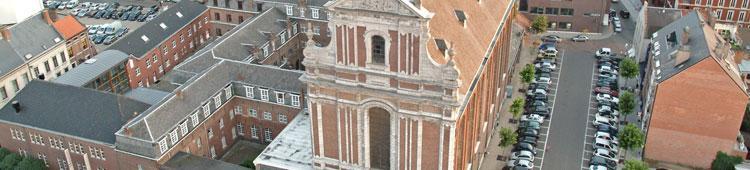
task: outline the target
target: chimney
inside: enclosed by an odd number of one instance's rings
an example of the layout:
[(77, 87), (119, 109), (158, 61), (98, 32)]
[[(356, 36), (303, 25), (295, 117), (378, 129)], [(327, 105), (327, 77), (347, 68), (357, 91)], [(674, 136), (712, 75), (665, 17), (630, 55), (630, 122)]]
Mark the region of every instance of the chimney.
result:
[(683, 32), (681, 36), (681, 45), (683, 45), (683, 46), (688, 44), (689, 40), (690, 32), (689, 34), (690, 28), (687, 26), (686, 25), (683, 29)]
[(52, 24), (57, 20), (57, 13), (55, 9), (45, 9), (43, 12), (43, 16), (46, 22), (51, 25)]
[(417, 8), (420, 9), (422, 9), (421, 0), (411, 0), (413, 5)]
[(10, 27), (1, 27), (0, 30), (0, 39), (5, 39), (3, 40), (10, 41), (11, 39), (11, 34), (9, 28)]
[(21, 111), (21, 107), (20, 103), (16, 100), (15, 100), (11, 102), (12, 104), (12, 106), (17, 114), (18, 113)]

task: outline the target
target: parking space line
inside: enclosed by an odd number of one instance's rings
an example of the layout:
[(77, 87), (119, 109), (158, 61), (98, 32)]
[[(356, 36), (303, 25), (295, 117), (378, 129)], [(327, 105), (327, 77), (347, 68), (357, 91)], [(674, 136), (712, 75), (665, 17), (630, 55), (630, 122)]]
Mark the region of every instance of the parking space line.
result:
[[(560, 64), (557, 65), (559, 66), (557, 70), (560, 74), (557, 75), (557, 80), (561, 79), (560, 78), (563, 67), (564, 57), (564, 53), (565, 51), (561, 49), (560, 54), (558, 58), (560, 59)], [(553, 114), (554, 114), (554, 107), (556, 98), (553, 96), (551, 107), (552, 107), (549, 118), (549, 125), (547, 126), (551, 127)], [(542, 152), (540, 164), (538, 167), (541, 170), (544, 164), (544, 157), (546, 153), (547, 152)], [(545, 138), (543, 148), (545, 148), (549, 138), (546, 135), (549, 134), (550, 129), (549, 129), (545, 132)], [(554, 83), (555, 87), (554, 89), (557, 90), (559, 84), (560, 83), (556, 82)]]
[[(589, 125), (590, 118), (589, 115), (591, 115), (591, 109), (588, 110), (587, 113), (587, 119), (586, 127), (584, 131), (584, 135), (585, 134), (587, 133), (590, 126)], [(582, 156), (580, 157), (585, 158), (586, 151), (588, 149), (586, 148), (587, 138), (588, 137), (584, 136), (584, 145), (583, 143), (584, 152), (582, 152)], [(596, 62), (593, 66), (592, 64), (592, 83), (595, 78), (596, 66)], [(588, 98), (589, 103), (589, 107), (590, 109), (591, 108), (592, 94), (589, 94), (589, 100)], [(594, 85), (590, 86), (588, 91), (590, 92), (593, 91), (593, 86)], [(584, 162), (585, 159), (582, 159), (580, 165), (583, 166)]]

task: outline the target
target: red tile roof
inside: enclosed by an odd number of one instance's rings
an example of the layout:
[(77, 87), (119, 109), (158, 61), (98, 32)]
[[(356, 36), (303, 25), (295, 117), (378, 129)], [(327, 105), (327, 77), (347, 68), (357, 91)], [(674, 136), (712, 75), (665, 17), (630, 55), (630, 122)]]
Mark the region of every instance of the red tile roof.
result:
[(64, 38), (67, 40), (73, 37), (86, 30), (85, 26), (78, 22), (77, 19), (71, 16), (66, 16), (58, 20), (53, 23), (53, 26), (62, 36)]
[(748, 101), (748, 97), (741, 88), (737, 86), (733, 79), (722, 67), (714, 57), (708, 57), (694, 65), (664, 81), (657, 86), (645, 148), (645, 157), (649, 159), (702, 168), (708, 168), (717, 151), (723, 151), (727, 153), (735, 153), (734, 148), (746, 105)]

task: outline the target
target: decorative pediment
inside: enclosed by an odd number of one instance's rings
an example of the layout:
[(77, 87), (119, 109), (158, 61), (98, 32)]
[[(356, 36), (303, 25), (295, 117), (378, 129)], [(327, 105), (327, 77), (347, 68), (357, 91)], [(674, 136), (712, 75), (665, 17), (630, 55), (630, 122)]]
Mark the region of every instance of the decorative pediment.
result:
[(420, 9), (416, 7), (412, 4), (403, 0), (338, 0), (332, 4), (329, 8), (336, 9), (362, 10), (382, 12), (405, 16), (410, 16), (424, 18), (429, 18), (433, 15), (424, 9)]

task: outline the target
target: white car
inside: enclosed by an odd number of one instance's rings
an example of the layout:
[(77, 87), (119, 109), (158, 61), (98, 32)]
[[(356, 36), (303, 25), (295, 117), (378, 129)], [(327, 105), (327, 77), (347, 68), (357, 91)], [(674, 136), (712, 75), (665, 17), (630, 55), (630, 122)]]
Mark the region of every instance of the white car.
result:
[(538, 77), (538, 78), (533, 80), (532, 82), (535, 83), (540, 83), (549, 84), (547, 85), (551, 84), (551, 79), (546, 77)]
[(618, 32), (616, 33), (622, 32), (622, 28), (620, 24), (619, 23), (618, 21), (616, 24), (615, 22), (614, 32)]
[(600, 120), (608, 119), (613, 121), (617, 121), (618, 119), (618, 117), (616, 115), (606, 114), (597, 113), (595, 116), (595, 120), (597, 120), (602, 119)]
[(603, 158), (615, 161), (619, 161), (617, 159), (617, 155), (613, 153), (606, 149), (596, 149), (593, 154), (595, 156), (603, 157)]
[(542, 68), (544, 67), (549, 68), (554, 70), (555, 68), (556, 70), (556, 64), (555, 64), (548, 62), (539, 62), (541, 63), (536, 63), (535, 66), (537, 68)]
[(595, 134), (595, 138), (600, 139), (604, 139), (610, 141), (610, 142), (615, 144), (619, 144), (618, 138), (610, 135), (609, 133), (605, 132), (598, 132)]
[(608, 170), (608, 168), (604, 166), (600, 165), (590, 165), (589, 170)]
[(619, 153), (618, 152), (618, 147), (617, 145), (612, 143), (608, 140), (602, 139), (598, 139), (598, 137), (595, 141), (593, 145), (594, 149), (606, 149), (615, 154)]
[(613, 74), (600, 74), (598, 75), (601, 79), (602, 78), (617, 79), (617, 75)]
[(578, 35), (574, 37), (573, 36), (572, 41), (577, 42), (583, 42), (589, 40), (589, 37), (588, 37), (584, 35)]
[(613, 97), (608, 94), (599, 93), (601, 94), (597, 94), (596, 99), (599, 101), (606, 101), (616, 103), (620, 102), (618, 101), (620, 100), (616, 97)]
[(599, 57), (609, 57), (611, 54), (611, 49), (609, 48), (602, 48), (597, 51), (596, 52), (596, 56)]
[(516, 152), (513, 152), (511, 155), (511, 159), (516, 160), (525, 160), (534, 161), (534, 154), (532, 152), (528, 151), (520, 151)]
[(604, 117), (597, 116), (593, 122), (591, 123), (595, 126), (598, 126), (603, 124), (608, 126), (613, 127), (617, 125), (617, 120), (614, 120)]
[(544, 119), (545, 118), (540, 115), (536, 114), (527, 114), (529, 115), (525, 115), (521, 116), (521, 121), (536, 121), (540, 123), (540, 124), (543, 123)]
[(599, 71), (600, 73), (604, 72), (614, 74), (618, 74), (618, 71), (615, 69), (613, 69), (609, 66), (601, 66), (599, 67)]
[(518, 166), (523, 167), (529, 169), (533, 169), (534, 166), (532, 161), (521, 159), (517, 159), (519, 160), (511, 160), (507, 162), (507, 166), (509, 167), (513, 167)]
[(542, 89), (535, 89), (533, 90), (529, 90), (527, 93), (527, 95), (531, 96), (530, 95), (538, 94), (547, 95), (547, 94), (546, 90)]

